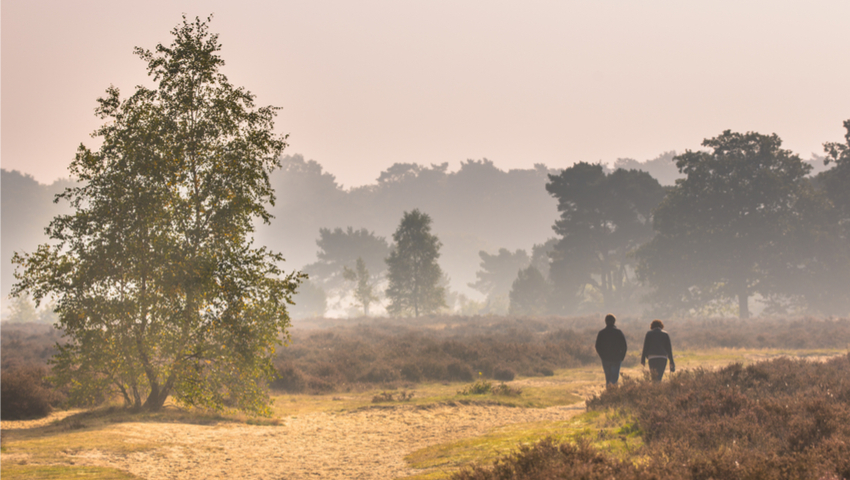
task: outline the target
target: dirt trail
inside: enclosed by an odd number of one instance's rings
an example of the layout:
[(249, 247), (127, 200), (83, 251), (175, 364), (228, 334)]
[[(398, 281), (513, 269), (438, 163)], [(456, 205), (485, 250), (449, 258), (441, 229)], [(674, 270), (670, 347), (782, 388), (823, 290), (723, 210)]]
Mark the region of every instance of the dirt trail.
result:
[(407, 476), (418, 472), (405, 464), (404, 455), (426, 446), (483, 434), (495, 428), (509, 424), (547, 420), (565, 420), (585, 410), (583, 402), (575, 405), (536, 409), (489, 406), (438, 406), (430, 408), (399, 406), (388, 408), (372, 408), (353, 412), (311, 413), (289, 418), (280, 426), (261, 426), (222, 424), (210, 426), (167, 423), (127, 423), (108, 426), (131, 442), (155, 443), (160, 446), (151, 451), (120, 455), (91, 450), (57, 459), (57, 463), (73, 462), (78, 465), (115, 467), (146, 479), (224, 478), (259, 479), (387, 479)]

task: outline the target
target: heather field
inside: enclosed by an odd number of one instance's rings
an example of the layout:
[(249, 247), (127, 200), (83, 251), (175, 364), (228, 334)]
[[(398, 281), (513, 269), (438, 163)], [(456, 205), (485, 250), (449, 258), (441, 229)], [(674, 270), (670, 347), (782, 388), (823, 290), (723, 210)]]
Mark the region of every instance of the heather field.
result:
[(111, 398), (98, 405), (68, 408), (63, 395), (44, 380), (44, 364), (59, 336), (48, 328), (19, 324), (2, 324), (2, 476), (6, 478), (289, 478), (601, 478), (850, 478), (850, 356), (850, 321), (843, 319), (668, 320), (679, 371), (657, 386), (648, 382), (637, 358), (646, 320), (619, 319), (630, 345), (622, 384), (617, 390), (602, 390), (603, 374), (591, 346), (601, 318), (426, 317), (415, 321), (407, 319), (316, 320), (295, 324), (291, 344), (280, 352), (276, 362), (281, 377), (271, 385), (275, 411), (269, 419), (191, 410), (172, 405), (157, 413), (129, 413)]

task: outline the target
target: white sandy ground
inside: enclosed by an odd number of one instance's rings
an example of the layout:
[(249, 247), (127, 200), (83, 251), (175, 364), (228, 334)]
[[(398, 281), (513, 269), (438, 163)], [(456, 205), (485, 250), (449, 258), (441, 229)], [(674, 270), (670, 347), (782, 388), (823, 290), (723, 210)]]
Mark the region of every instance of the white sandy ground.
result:
[[(120, 469), (146, 479), (358, 479), (390, 479), (418, 473), (404, 462), (404, 456), (426, 446), (484, 434), (497, 427), (516, 423), (565, 420), (585, 410), (583, 402), (574, 405), (537, 409), (490, 406), (437, 406), (425, 409), (406, 405), (349, 412), (304, 414), (288, 418), (280, 426), (260, 426), (224, 424), (209, 426), (168, 423), (124, 423), (106, 427), (121, 434), (127, 441), (160, 444), (153, 450), (122, 455), (89, 450), (75, 455), (63, 454), (52, 463), (111, 467)], [(27, 460), (25, 455), (4, 454), (4, 461), (15, 463)], [(3, 422), (3, 429), (34, 427), (23, 422)]]

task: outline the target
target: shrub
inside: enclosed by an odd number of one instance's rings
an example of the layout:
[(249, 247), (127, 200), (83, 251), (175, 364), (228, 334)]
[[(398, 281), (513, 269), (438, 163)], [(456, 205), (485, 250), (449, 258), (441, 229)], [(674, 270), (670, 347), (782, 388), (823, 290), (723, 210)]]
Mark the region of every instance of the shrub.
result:
[(36, 365), (2, 370), (2, 384), (0, 388), (0, 417), (4, 420), (12, 420), (44, 417), (50, 413), (53, 407), (57, 406), (63, 401), (63, 395), (55, 390), (44, 378), (47, 374), (47, 370), (44, 366)]
[(359, 378), (359, 381), (371, 383), (391, 383), (399, 380), (399, 373), (391, 369), (384, 366), (373, 366), (366, 374)]
[(588, 409), (626, 411), (634, 422), (620, 433), (640, 432), (645, 444), (629, 454), (642, 461), (633, 463), (596, 450), (587, 443), (557, 445), (546, 440), (532, 447), (522, 447), (517, 454), (501, 459), (492, 467), (478, 467), (456, 474), (453, 478), (468, 480), (511, 479), (515, 480), (560, 478), (609, 479), (737, 479), (773, 478), (835, 479), (850, 478), (850, 361), (850, 354), (821, 363), (782, 358), (745, 367), (738, 363), (716, 371), (697, 370), (675, 373), (662, 383), (625, 378), (618, 389), (609, 389), (588, 401)]
[(514, 371), (508, 367), (495, 367), (493, 374), (493, 378), (497, 380), (504, 381), (510, 381), (514, 379), (516, 375)]
[(400, 373), (403, 378), (408, 381), (413, 382), (419, 382), (422, 377), (422, 373), (420, 369), (417, 365), (413, 364), (406, 364), (402, 366)]
[(271, 387), (275, 389), (296, 393), (301, 392), (305, 389), (307, 383), (302, 373), (291, 365), (286, 365), (277, 367), (277, 378), (271, 382)]
[(473, 376), (471, 368), (468, 365), (461, 362), (451, 362), (446, 368), (448, 379), (454, 381), (468, 381), (472, 380)]
[[(321, 328), (292, 331), (292, 341), (288, 347), (279, 350), (276, 364), (280, 371), (285, 365), (300, 373), (306, 382), (275, 382), (271, 386), (285, 391), (318, 393), (340, 389), (388, 388), (398, 382), (430, 382), (471, 381), (480, 371), (485, 379), (509, 381), (509, 370), (516, 376), (552, 376), (555, 370), (599, 363), (593, 345), (602, 322), (601, 317), (547, 317), (533, 318), (429, 316), (420, 318), (362, 319), (356, 326), (331, 319), (308, 320)], [(675, 350), (736, 345), (748, 348), (832, 348), (850, 346), (850, 319), (766, 319), (758, 318), (744, 322), (732, 319), (675, 319), (667, 322)], [(648, 324), (645, 320), (619, 318), (618, 324), (626, 335), (631, 349), (624, 362), (624, 367), (635, 366)]]
[(491, 388), (491, 392), (495, 395), (512, 396), (518, 396), (522, 394), (522, 389), (518, 387), (513, 387), (508, 385), (504, 383), (500, 383), (500, 384), (496, 386)]
[(481, 395), (486, 394), (491, 392), (493, 387), (491, 382), (484, 380), (477, 380), (477, 381), (457, 392), (462, 395)]

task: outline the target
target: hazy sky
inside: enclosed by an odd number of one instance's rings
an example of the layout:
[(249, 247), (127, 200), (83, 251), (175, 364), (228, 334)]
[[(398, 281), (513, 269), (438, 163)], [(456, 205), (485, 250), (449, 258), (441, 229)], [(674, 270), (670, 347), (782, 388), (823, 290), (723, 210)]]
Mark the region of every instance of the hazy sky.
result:
[(214, 14), (211, 30), (220, 33), (227, 74), (234, 84), (247, 87), (258, 96), (258, 103), (283, 107), (277, 122), (277, 131), (290, 134), (288, 153), (299, 153), (322, 164), (347, 186), (374, 182), (380, 171), (396, 162), (449, 163), (453, 170), (465, 159), (487, 157), (501, 168), (530, 168), (535, 162), (563, 168), (581, 160), (611, 162), (620, 157), (649, 159), (666, 150), (697, 149), (701, 141), (726, 129), (780, 134), (786, 146), (805, 157), (822, 151), (822, 142), (842, 140), (842, 121), (850, 117), (850, 42), (847, 35), (850, 1), (538, 1), (269, 1), (265, 2), (2, 0), (2, 167), (32, 174), (43, 183), (65, 175), (78, 143), (95, 144), (88, 135), (100, 122), (93, 114), (96, 99), (112, 83), (128, 94), (135, 85), (148, 82), (143, 62), (131, 54), (134, 46), (149, 48), (172, 41), (169, 33), (184, 12), (190, 17)]

